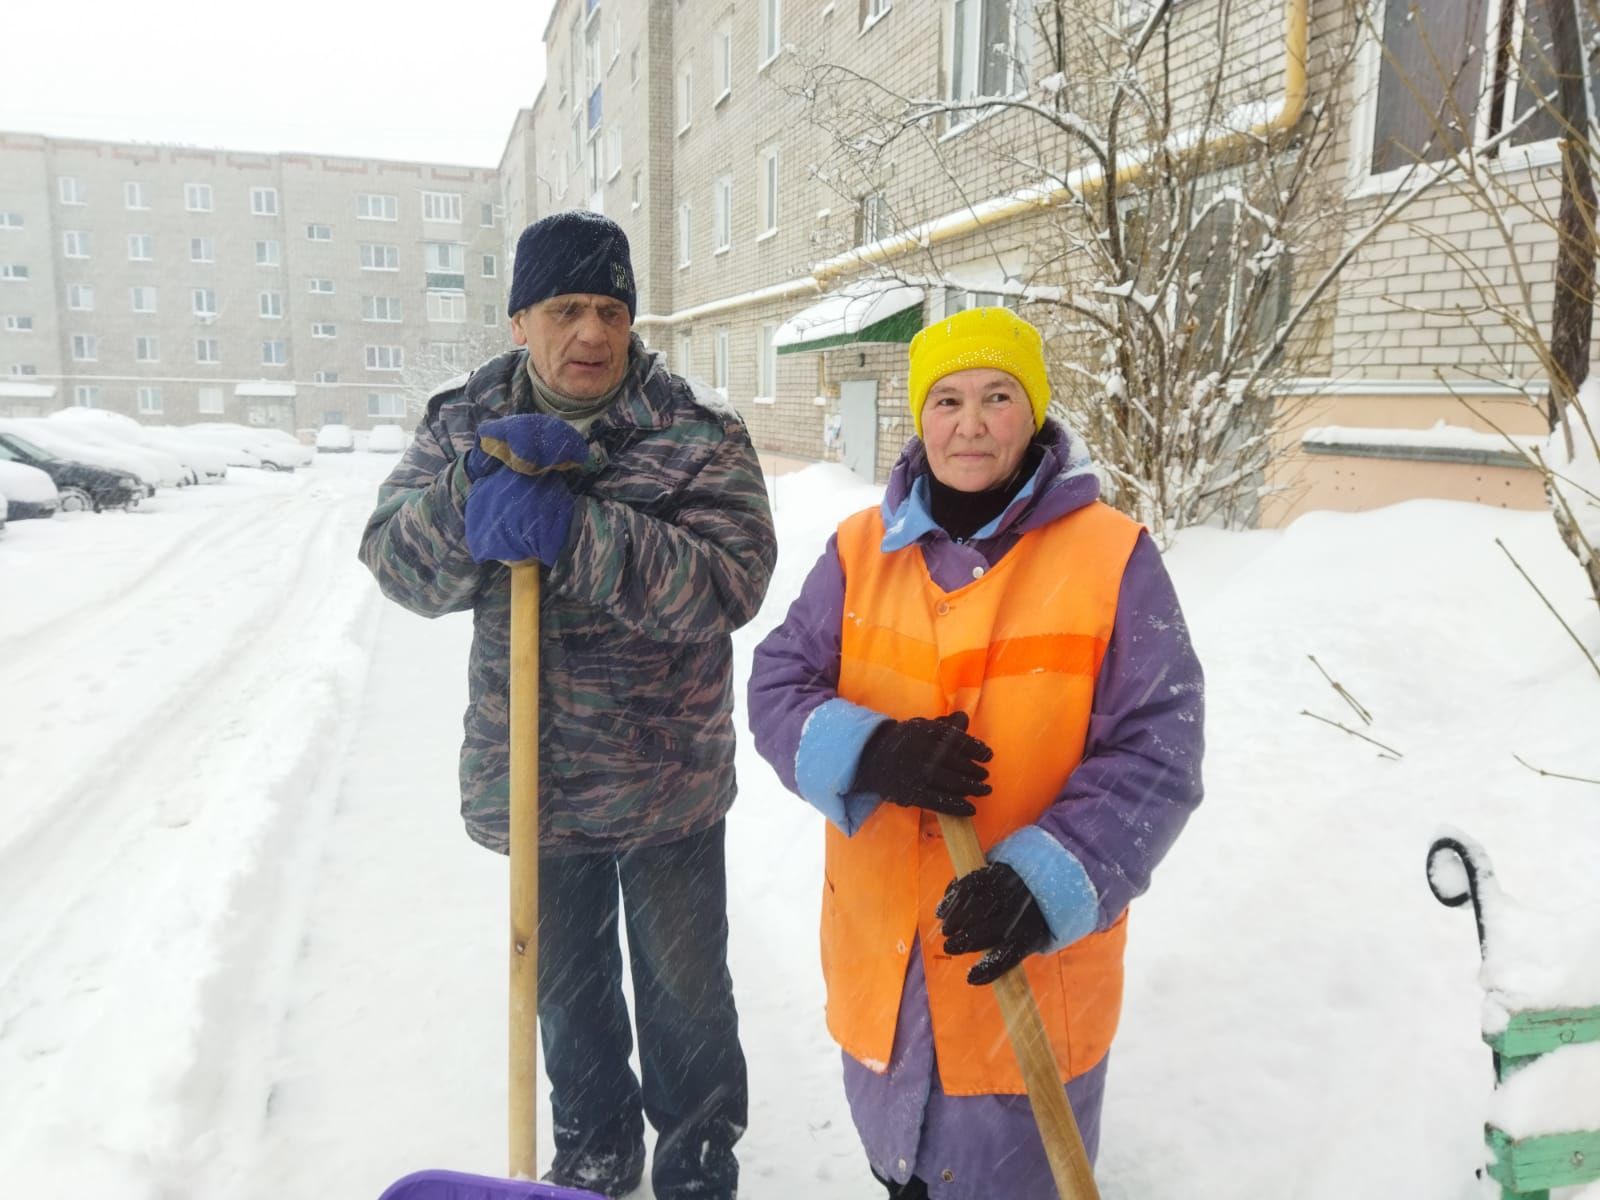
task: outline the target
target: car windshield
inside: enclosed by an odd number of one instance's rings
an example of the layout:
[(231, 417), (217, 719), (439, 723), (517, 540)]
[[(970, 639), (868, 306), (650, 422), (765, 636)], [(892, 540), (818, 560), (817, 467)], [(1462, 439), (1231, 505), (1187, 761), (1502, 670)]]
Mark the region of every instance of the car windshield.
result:
[(0, 448), (4, 448), (8, 452), (6, 457), (15, 458), (15, 451), (19, 451), (23, 454), (41, 461), (54, 461), (57, 456), (14, 434), (6, 434), (0, 437)]

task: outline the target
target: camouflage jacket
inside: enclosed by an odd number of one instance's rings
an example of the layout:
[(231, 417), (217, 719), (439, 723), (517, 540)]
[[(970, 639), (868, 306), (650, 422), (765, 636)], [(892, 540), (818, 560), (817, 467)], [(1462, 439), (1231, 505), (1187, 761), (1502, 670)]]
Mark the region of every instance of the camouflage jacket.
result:
[[(684, 838), (725, 816), (735, 794), (730, 633), (756, 615), (775, 564), (776, 546), (768, 499), (756, 454), (738, 414), (712, 396), (698, 393), (635, 340), (625, 391), (589, 428), (590, 460), (572, 486), (578, 502), (563, 556), (544, 574), (540, 620), (540, 843), (549, 854), (623, 849)], [(466, 461), (481, 420), (535, 409), (523, 349), (496, 358), (432, 396), (410, 448), (383, 484), (359, 553), (387, 597), (426, 617), (472, 608), (474, 626), (460, 771), (463, 816), (472, 839), (504, 854), (508, 838), (509, 569), (473, 562), (465, 542)]]

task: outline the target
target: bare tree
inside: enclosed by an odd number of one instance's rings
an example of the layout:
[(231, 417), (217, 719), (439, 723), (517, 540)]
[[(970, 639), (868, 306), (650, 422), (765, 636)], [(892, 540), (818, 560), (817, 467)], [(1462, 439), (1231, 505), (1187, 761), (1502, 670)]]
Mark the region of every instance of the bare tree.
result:
[(458, 335), (450, 340), (431, 341), (423, 344), (418, 352), (408, 356), (406, 368), (401, 374), (402, 393), (405, 397), (408, 417), (414, 419), (421, 416), (431, 395), (442, 386), (470, 372), (486, 361), (513, 348), (504, 323), (491, 326), (464, 323), (455, 327)]

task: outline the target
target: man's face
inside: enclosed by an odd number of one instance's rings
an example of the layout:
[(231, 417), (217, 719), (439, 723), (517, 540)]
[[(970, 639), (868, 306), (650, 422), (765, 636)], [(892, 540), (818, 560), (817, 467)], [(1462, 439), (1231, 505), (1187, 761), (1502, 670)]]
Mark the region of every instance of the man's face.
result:
[(562, 294), (523, 309), (511, 318), (512, 337), (517, 345), (526, 345), (538, 377), (554, 391), (573, 399), (592, 400), (608, 394), (620, 384), (627, 370), (632, 321), (625, 303), (609, 296), (590, 294)]

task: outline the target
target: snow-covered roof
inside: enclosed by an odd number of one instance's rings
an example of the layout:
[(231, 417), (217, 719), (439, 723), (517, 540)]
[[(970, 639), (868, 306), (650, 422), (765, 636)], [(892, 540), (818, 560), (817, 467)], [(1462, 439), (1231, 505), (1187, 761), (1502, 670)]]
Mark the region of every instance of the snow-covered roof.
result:
[(297, 393), (295, 385), (289, 382), (257, 380), (242, 382), (236, 385), (234, 394), (239, 397), (270, 398), (294, 398)]
[(893, 320), (921, 306), (925, 296), (924, 289), (883, 280), (855, 281), (804, 309), (780, 325), (774, 337), (774, 345), (780, 353), (822, 349), (855, 341), (908, 342), (921, 325), (919, 310), (912, 319), (900, 321)]
[(8, 382), (0, 382), (0, 398), (11, 399), (52, 399), (56, 392), (56, 386), (48, 384)]

